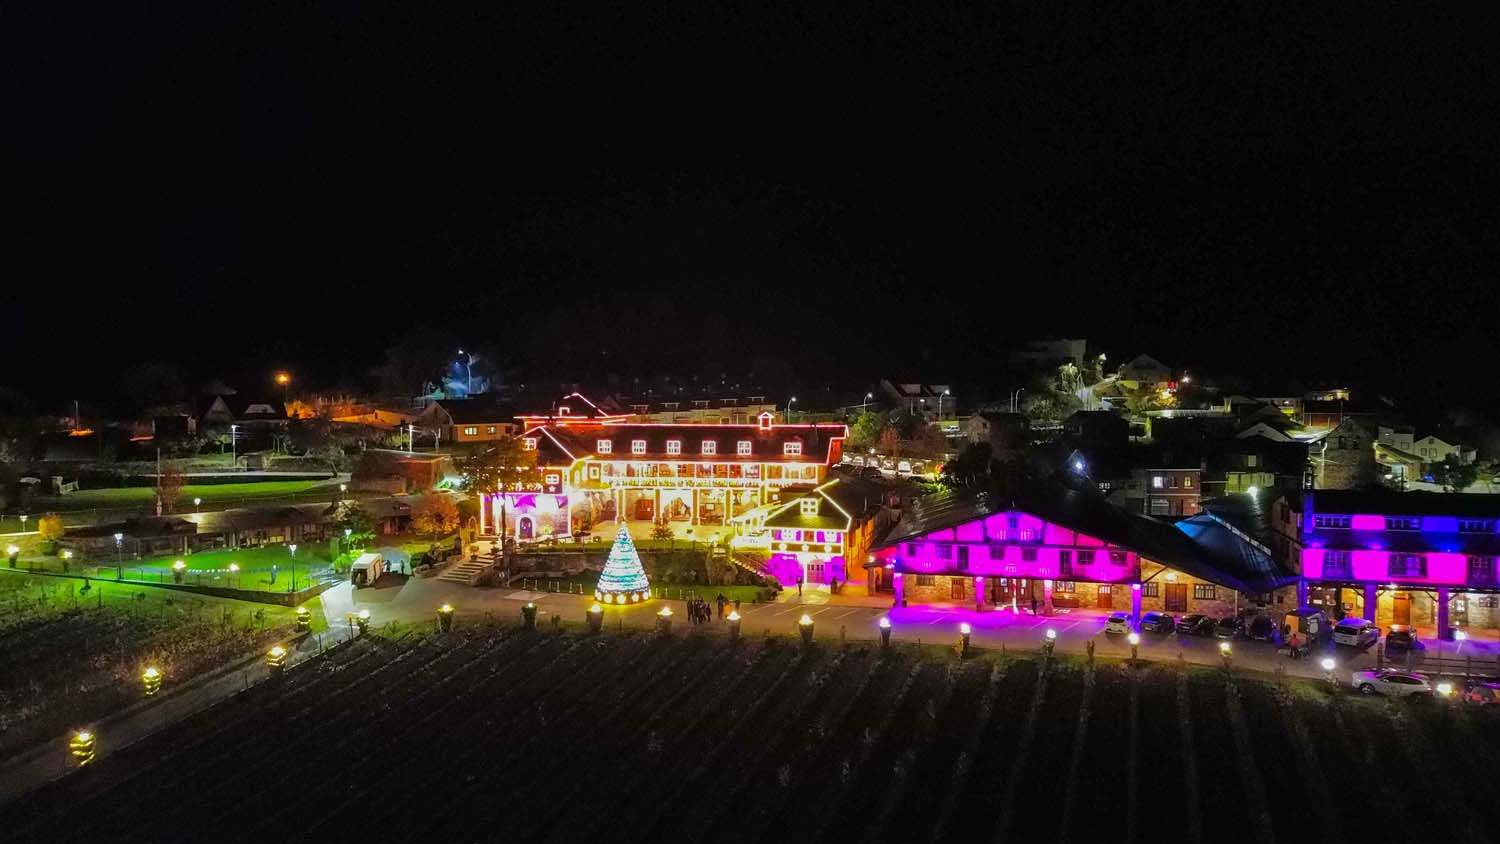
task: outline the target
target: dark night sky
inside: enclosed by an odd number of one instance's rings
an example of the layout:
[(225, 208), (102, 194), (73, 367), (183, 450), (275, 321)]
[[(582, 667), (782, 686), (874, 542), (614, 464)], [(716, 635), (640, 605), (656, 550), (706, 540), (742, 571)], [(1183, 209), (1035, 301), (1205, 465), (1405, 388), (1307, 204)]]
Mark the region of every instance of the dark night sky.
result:
[(1142, 351), (1194, 369), (1339, 376), (1417, 394), (1455, 388), (1494, 399), (1500, 77), (1493, 40), (1497, 22), (1410, 6), (1242, 3), (1028, 4), (784, 7), (729, 12), (696, 2), (656, 13), (556, 4), (520, 13), (520, 4), (343, 4), (7, 7), (0, 25), (6, 109), (3, 306), (27, 348), (0, 380), (46, 401), (105, 391), (121, 369), (147, 359), (244, 379), (287, 365), (316, 385), (364, 372), (407, 328), (425, 321), (460, 345), (490, 343), (578, 377), (677, 366), (744, 370), (754, 354), (793, 354), (807, 375), (873, 374), (898, 365), (973, 384), (993, 372), (987, 356), (1026, 336), (1088, 336), (1120, 356)]

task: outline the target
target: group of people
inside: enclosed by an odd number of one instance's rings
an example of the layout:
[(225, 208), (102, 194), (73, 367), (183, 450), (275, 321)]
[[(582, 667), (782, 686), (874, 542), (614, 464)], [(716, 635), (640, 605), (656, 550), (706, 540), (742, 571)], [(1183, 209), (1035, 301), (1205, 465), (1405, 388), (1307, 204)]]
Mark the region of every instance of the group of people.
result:
[[(687, 602), (687, 608), (690, 624), (701, 624), (710, 622), (710, 607), (709, 603), (696, 596)], [(719, 619), (725, 618), (726, 606), (732, 602), (721, 593), (714, 600), (717, 615)]]

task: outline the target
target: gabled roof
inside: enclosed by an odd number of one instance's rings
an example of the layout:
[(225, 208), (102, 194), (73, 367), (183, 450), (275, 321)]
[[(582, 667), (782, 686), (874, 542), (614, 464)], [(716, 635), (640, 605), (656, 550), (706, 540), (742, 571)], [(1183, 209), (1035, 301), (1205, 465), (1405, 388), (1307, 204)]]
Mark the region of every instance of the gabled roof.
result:
[[(630, 460), (672, 462), (707, 459), (716, 462), (831, 462), (833, 443), (846, 437), (846, 427), (841, 424), (807, 425), (775, 425), (765, 428), (755, 425), (715, 425), (624, 423), (610, 423), (599, 425), (563, 426), (539, 425), (527, 430), (524, 436), (537, 438), (538, 462), (542, 465), (564, 465), (577, 459), (591, 457), (607, 460)], [(801, 455), (785, 455), (785, 445), (794, 442), (801, 442)], [(645, 443), (645, 453), (633, 453), (633, 443), (639, 440)], [(739, 442), (751, 443), (749, 454), (739, 454)], [(680, 453), (668, 453), (668, 442), (680, 443)], [(703, 453), (703, 442), (713, 442), (714, 454)], [(600, 440), (611, 444), (608, 454), (599, 450)]]

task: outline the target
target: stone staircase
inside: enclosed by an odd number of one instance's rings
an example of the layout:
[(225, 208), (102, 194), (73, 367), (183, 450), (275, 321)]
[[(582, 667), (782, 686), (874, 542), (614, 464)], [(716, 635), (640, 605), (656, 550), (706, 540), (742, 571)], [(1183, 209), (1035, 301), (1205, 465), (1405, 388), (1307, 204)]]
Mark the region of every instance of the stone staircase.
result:
[(472, 586), (476, 584), (479, 578), (491, 565), (487, 560), (460, 560), (450, 564), (436, 579), (443, 581), (457, 582)]

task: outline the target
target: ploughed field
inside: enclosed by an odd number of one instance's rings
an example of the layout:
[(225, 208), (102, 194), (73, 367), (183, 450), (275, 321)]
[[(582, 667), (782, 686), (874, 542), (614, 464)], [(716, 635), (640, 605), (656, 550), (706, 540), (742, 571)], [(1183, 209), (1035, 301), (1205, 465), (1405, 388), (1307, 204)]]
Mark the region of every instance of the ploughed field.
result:
[(1176, 666), (1141, 667), (986, 654), (960, 663), (950, 652), (823, 643), (809, 649), (785, 640), (602, 635), (496, 629), (397, 640), (367, 635), (0, 809), (0, 839), (31, 841), (345, 841), (732, 842), (1215, 841), (1489, 840), (1500, 827), (1500, 802), (1488, 796), (1492, 772), (1500, 769), (1500, 721), (1493, 713), (1442, 704), (1406, 704), (1330, 693), (1322, 684), (1266, 682)]

